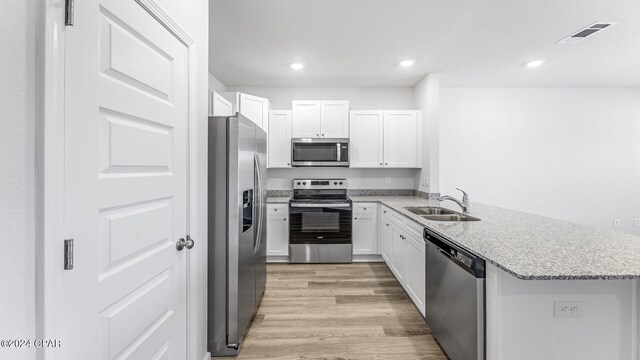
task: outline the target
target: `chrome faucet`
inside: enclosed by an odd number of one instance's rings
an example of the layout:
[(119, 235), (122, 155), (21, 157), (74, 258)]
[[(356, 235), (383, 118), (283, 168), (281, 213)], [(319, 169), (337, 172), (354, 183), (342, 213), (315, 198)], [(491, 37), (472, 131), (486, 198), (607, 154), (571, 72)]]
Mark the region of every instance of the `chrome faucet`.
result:
[(463, 213), (467, 213), (469, 209), (470, 205), (468, 194), (460, 188), (455, 188), (458, 190), (462, 192), (463, 196), (462, 201), (459, 200), (452, 196), (446, 195), (441, 196), (438, 200), (441, 201), (450, 200), (454, 202), (460, 206), (463, 212)]

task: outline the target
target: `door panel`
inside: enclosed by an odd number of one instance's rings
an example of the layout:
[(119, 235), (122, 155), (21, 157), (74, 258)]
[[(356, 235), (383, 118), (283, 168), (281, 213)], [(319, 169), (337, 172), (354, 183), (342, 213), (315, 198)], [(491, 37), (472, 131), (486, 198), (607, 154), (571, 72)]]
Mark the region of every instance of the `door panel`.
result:
[(233, 116), (233, 105), (226, 99), (221, 95), (214, 91), (211, 91), (211, 105), (212, 107), (210, 115), (213, 116)]
[(316, 138), (320, 137), (320, 128), (321, 110), (319, 101), (292, 101), (292, 138)]
[(267, 132), (268, 128), (268, 100), (263, 98), (258, 97), (246, 94), (240, 94), (240, 112), (266, 132)]
[(350, 133), (350, 167), (375, 168), (383, 166), (383, 118), (382, 111), (351, 111), (349, 121)]
[(392, 268), (398, 280), (405, 287), (405, 281), (404, 277), (405, 271), (405, 256), (406, 246), (404, 236), (395, 226), (391, 226), (392, 238)]
[(62, 322), (59, 336), (66, 345), (59, 352), (60, 359), (95, 359), (184, 358), (186, 354), (186, 253), (176, 251), (175, 242), (187, 234), (187, 193), (188, 49), (154, 17), (135, 2), (112, 0), (89, 0), (76, 3), (76, 26), (67, 29), (65, 89), (65, 234), (74, 240), (74, 270), (64, 272), (60, 293), (64, 295), (64, 306), (60, 311)]
[(362, 214), (354, 213), (353, 218), (353, 227), (352, 231), (353, 241), (353, 254), (376, 254), (375, 237), (375, 222), (373, 214)]
[(291, 111), (269, 111), (269, 117), (268, 148), (269, 146), (268, 156), (269, 168), (287, 168), (291, 167), (291, 128)]
[(321, 137), (328, 138), (349, 138), (349, 101), (321, 101), (321, 124), (320, 128), (321, 132)]
[(420, 167), (419, 160), (421, 148), (420, 145), (421, 133), (421, 128), (420, 119), (417, 111), (384, 111), (384, 159), (385, 167), (408, 168), (413, 168)]

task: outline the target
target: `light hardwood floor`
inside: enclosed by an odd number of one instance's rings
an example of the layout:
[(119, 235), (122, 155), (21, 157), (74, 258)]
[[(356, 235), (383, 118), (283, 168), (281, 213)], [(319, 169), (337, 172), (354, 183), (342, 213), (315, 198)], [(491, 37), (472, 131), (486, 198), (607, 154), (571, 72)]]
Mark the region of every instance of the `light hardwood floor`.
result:
[(266, 292), (253, 324), (249, 331), (238, 359), (446, 359), (420, 314), (385, 265), (381, 263), (364, 263), (339, 265), (325, 264), (318, 265), (310, 264), (299, 265), (279, 264), (268, 264)]

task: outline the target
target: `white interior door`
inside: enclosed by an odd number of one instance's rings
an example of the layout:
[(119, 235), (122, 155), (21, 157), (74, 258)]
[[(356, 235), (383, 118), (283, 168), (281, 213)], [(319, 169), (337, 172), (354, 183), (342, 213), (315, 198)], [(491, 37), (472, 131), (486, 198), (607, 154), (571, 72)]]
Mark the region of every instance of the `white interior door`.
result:
[(75, 3), (75, 26), (66, 30), (65, 126), (65, 234), (75, 240), (74, 269), (63, 273), (58, 295), (62, 297), (58, 326), (63, 345), (56, 359), (186, 359), (186, 251), (176, 251), (176, 241), (187, 234), (188, 80), (188, 48), (135, 1), (107, 0), (82, 0)]

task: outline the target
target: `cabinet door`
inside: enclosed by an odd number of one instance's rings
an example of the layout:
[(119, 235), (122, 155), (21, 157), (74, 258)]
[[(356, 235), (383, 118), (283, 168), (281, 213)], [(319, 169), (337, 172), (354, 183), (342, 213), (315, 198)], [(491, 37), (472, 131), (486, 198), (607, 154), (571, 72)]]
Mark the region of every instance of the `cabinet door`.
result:
[(350, 150), (350, 167), (357, 168), (377, 168), (383, 166), (383, 111), (351, 111), (349, 120)]
[(288, 256), (288, 217), (285, 213), (280, 216), (271, 216), (267, 217), (267, 256)]
[(268, 145), (268, 168), (289, 168), (291, 160), (291, 111), (285, 110), (283, 111), (269, 111), (269, 118)]
[(353, 214), (352, 240), (353, 244), (353, 254), (375, 254), (377, 253), (375, 225), (375, 217), (372, 213), (366, 214)]
[(406, 290), (409, 295), (416, 306), (424, 316), (425, 312), (425, 246), (422, 238), (416, 238), (412, 235), (407, 237), (406, 244), (406, 273), (405, 271)]
[(384, 167), (407, 168), (416, 168), (421, 167), (421, 147), (422, 129), (419, 111), (384, 111)]
[(321, 117), (320, 136), (326, 138), (349, 138), (349, 101), (321, 101)]
[(319, 138), (321, 133), (320, 130), (321, 108), (319, 101), (292, 101), (292, 138)]
[(382, 251), (381, 249), (382, 256), (386, 263), (391, 267), (392, 259), (392, 245), (393, 239), (392, 226), (390, 221), (385, 217), (383, 217), (381, 226), (382, 240)]
[(214, 91), (211, 91), (211, 100), (210, 98), (211, 105), (210, 116), (229, 116), (233, 115), (233, 108), (232, 103), (225, 98), (220, 94)]
[(268, 132), (268, 113), (269, 103), (267, 99), (251, 95), (245, 94), (240, 94), (240, 112), (249, 119), (255, 123), (266, 132)]
[(404, 286), (405, 284), (405, 268), (406, 236), (396, 226), (392, 226), (392, 269), (396, 276), (399, 282)]

